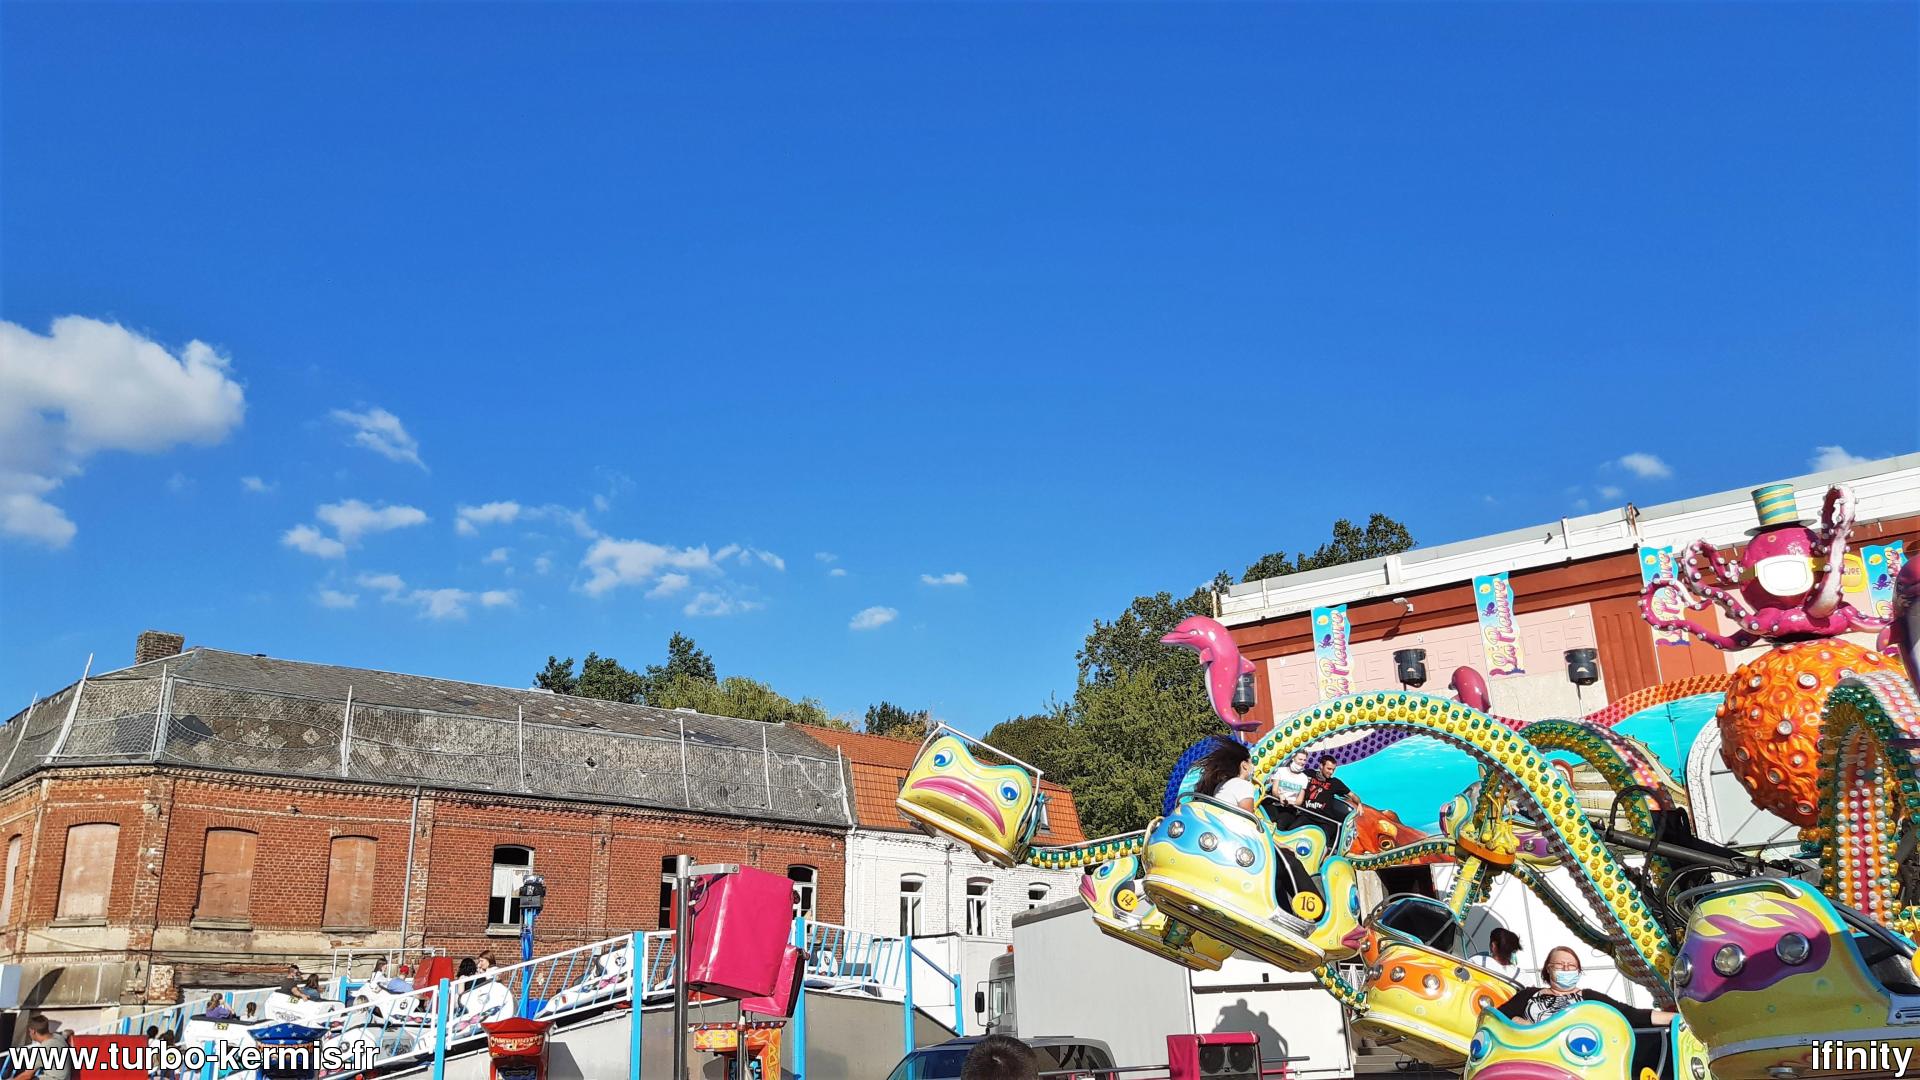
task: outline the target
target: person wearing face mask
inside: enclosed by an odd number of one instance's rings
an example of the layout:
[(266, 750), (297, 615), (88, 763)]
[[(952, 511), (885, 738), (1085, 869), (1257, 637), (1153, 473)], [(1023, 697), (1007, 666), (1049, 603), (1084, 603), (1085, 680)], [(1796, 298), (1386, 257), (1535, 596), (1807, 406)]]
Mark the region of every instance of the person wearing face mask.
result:
[(1539, 1023), (1582, 1002), (1595, 1002), (1611, 1006), (1623, 1015), (1636, 1031), (1635, 1063), (1632, 1075), (1639, 1076), (1642, 1068), (1657, 1069), (1661, 1037), (1639, 1029), (1665, 1028), (1678, 1015), (1672, 1011), (1639, 1008), (1625, 1004), (1605, 994), (1581, 987), (1583, 970), (1579, 956), (1570, 947), (1558, 946), (1547, 953), (1541, 969), (1543, 986), (1523, 988), (1498, 1010), (1509, 1019), (1528, 1024)]

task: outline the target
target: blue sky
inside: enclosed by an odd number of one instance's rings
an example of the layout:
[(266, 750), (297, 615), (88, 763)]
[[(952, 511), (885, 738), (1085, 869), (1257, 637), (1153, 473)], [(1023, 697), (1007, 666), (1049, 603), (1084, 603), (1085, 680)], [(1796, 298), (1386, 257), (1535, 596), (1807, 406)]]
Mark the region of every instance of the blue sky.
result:
[(1913, 5), (589, 5), (6, 5), (0, 20), (0, 713), (73, 680), (90, 650), (117, 667), (149, 626), (219, 647), (523, 686), (550, 652), (653, 662), (680, 628), (735, 672), (854, 714), (880, 698), (926, 708), (973, 731), (1071, 691), (1075, 652), (1090, 624), (1146, 590), (1183, 590), (1272, 549), (1312, 547), (1335, 517), (1390, 512), (1432, 544), (1634, 500), (1644, 505), (1798, 474), (1826, 447), (1869, 458), (1915, 449), (1920, 227)]

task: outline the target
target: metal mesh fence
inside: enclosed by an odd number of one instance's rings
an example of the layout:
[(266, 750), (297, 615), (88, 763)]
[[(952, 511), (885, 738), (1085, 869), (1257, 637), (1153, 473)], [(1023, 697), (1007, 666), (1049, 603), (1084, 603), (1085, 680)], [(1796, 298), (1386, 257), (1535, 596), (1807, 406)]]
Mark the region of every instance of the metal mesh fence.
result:
[(797, 742), (790, 734), (749, 721), (691, 715), (666, 728), (673, 735), (643, 735), (343, 701), (224, 686), (171, 677), (89, 680), (68, 724), (73, 688), (60, 692), (16, 718), (0, 741), (0, 755), (9, 755), (0, 782), (9, 781), (51, 761), (76, 764), (149, 761), (286, 776), (336, 778), (609, 802), (840, 825), (849, 823), (842, 761), (779, 749)]

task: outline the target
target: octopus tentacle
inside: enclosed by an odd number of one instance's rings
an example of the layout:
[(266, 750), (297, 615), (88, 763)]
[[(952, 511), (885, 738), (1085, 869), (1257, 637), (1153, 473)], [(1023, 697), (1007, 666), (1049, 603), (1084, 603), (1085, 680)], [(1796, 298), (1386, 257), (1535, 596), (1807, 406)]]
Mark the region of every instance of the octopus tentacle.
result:
[(1833, 614), (1841, 605), (1846, 549), (1853, 523), (1852, 497), (1845, 487), (1835, 485), (1826, 495), (1821, 516), (1822, 528), (1815, 535), (1815, 555), (1824, 555), (1825, 561), (1819, 582), (1804, 604), (1805, 613), (1812, 619), (1824, 619)]
[[(1713, 605), (1713, 599), (1686, 600), (1687, 592), (1672, 578), (1657, 578), (1648, 583), (1641, 596), (1641, 614), (1647, 622), (1660, 630), (1687, 633), (1723, 650), (1745, 649), (1759, 638), (1746, 629), (1740, 629), (1731, 635), (1724, 635), (1713, 629), (1686, 618), (1664, 619), (1653, 610), (1653, 597), (1663, 588), (1675, 589), (1682, 596), (1685, 609), (1697, 612)], [(1738, 604), (1737, 598), (1708, 586), (1702, 586), (1704, 592), (1720, 594), (1722, 606), (1731, 609)]]

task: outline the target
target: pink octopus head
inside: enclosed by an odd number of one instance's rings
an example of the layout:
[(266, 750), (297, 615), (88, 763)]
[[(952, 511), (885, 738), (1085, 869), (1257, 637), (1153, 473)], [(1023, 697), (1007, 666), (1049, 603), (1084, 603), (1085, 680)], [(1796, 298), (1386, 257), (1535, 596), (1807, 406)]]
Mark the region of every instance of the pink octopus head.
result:
[(1764, 529), (1753, 537), (1740, 557), (1743, 579), (1742, 596), (1753, 609), (1797, 607), (1813, 592), (1816, 582), (1814, 562), (1817, 540), (1812, 530), (1798, 523)]

